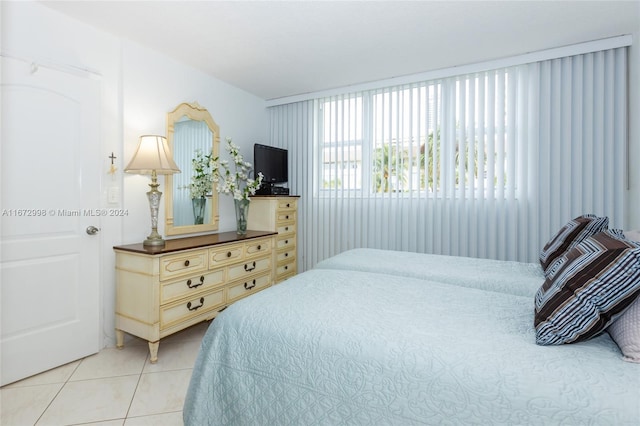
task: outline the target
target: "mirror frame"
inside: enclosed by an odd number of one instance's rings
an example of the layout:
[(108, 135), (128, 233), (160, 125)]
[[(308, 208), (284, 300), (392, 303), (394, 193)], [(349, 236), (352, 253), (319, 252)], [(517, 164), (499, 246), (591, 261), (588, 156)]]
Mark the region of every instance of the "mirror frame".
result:
[[(209, 223), (194, 225), (174, 226), (173, 193), (173, 175), (165, 175), (165, 235), (173, 235), (217, 231), (219, 225), (218, 202), (218, 195), (214, 183), (212, 183), (211, 210), (211, 217)], [(173, 110), (167, 114), (167, 131), (166, 136), (169, 148), (173, 154), (174, 143), (175, 123), (181, 121), (185, 116), (189, 119), (196, 121), (201, 121), (206, 123), (213, 135), (211, 143), (214, 157), (219, 157), (220, 133), (219, 128), (206, 108), (201, 106), (196, 102), (191, 103), (182, 103)], [(182, 174), (189, 171), (182, 170)]]

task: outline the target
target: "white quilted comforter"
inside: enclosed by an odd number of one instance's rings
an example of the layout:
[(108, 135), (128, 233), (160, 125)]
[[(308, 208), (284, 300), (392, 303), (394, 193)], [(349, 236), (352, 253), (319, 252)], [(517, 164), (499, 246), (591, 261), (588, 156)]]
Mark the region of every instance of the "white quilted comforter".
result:
[(551, 347), (535, 345), (532, 298), (397, 275), (334, 269), (315, 269), (231, 305), (212, 324), (203, 341), (190, 384), (183, 412), (185, 425), (411, 425), (415, 424), (506, 425), (637, 425), (640, 421), (640, 365), (622, 362), (620, 351), (606, 333), (586, 343)]

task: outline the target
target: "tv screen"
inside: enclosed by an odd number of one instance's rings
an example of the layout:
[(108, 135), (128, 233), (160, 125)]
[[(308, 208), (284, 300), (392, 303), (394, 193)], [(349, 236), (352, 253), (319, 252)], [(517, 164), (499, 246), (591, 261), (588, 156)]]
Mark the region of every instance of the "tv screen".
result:
[(274, 184), (275, 183), (284, 183), (288, 181), (288, 150), (260, 144), (254, 144), (254, 165), (255, 175), (256, 177), (260, 171), (264, 176), (264, 183)]

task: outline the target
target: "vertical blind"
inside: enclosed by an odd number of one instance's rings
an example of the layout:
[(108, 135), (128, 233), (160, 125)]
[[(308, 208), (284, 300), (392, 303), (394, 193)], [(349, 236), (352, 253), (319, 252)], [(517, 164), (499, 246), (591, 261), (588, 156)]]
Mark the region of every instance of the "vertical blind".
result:
[(289, 183), (292, 192), (300, 195), (299, 234), (300, 270), (309, 269), (322, 259), (352, 248), (363, 247), (534, 262), (546, 240), (570, 218), (586, 213), (609, 216), (612, 226), (622, 227), (624, 218), (627, 135), (627, 100), (626, 47), (619, 48), (470, 74), (308, 100), (269, 108), (270, 144), (290, 150)]

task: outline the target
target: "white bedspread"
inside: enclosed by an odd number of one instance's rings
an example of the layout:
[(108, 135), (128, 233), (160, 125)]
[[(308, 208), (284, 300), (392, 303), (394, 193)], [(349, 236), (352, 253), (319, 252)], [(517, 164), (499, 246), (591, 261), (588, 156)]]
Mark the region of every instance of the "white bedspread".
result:
[(450, 284), (518, 295), (534, 297), (545, 278), (541, 266), (537, 263), (529, 263), (427, 254), (386, 250), (361, 248), (349, 250), (327, 259), (317, 264), (315, 269), (336, 269), (375, 272), (432, 280)]
[(618, 347), (606, 334), (584, 343), (551, 347), (536, 346), (533, 325), (533, 302), (531, 298), (399, 276), (353, 271), (319, 269), (308, 271), (232, 305), (213, 321), (202, 343), (183, 410), (185, 425), (412, 425), (416, 424), (479, 425), (637, 425), (640, 420), (640, 365), (623, 362)]

